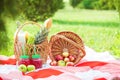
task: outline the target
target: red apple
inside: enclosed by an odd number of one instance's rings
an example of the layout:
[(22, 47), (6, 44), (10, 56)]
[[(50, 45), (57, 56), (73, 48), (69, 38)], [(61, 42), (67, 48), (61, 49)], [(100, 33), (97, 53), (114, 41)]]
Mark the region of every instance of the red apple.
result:
[(57, 66), (57, 62), (55, 61), (53, 61), (49, 64), (52, 66)]
[(72, 55), (69, 56), (70, 61), (72, 61), (72, 63), (75, 59), (76, 58)]
[(65, 63), (66, 62), (69, 62), (70, 61), (69, 58), (64, 58)]
[(56, 55), (55, 58), (57, 61), (62, 60), (63, 60), (63, 56), (61, 55)]
[(77, 57), (77, 55), (71, 55), (76, 59)]
[(64, 52), (62, 53), (63, 57), (68, 57), (69, 55), (69, 53), (68, 52)]
[(66, 66), (74, 66), (74, 63), (72, 62), (68, 62), (67, 61)]

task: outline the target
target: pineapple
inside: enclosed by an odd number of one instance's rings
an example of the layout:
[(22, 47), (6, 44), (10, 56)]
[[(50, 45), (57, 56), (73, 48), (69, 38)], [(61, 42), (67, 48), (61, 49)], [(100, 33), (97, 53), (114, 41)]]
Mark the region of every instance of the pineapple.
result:
[(49, 31), (46, 27), (42, 27), (35, 37), (35, 39), (34, 43), (36, 44), (40, 44), (41, 43), (47, 38)]

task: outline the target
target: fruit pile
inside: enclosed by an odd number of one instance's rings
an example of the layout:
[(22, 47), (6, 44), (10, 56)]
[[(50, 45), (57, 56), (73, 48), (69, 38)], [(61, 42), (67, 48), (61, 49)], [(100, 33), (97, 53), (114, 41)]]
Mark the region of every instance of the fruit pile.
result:
[(77, 56), (75, 55), (71, 55), (67, 52), (62, 52), (64, 53), (60, 54), (54, 56), (55, 60), (50, 63), (51, 66), (74, 66), (74, 61), (76, 60)]

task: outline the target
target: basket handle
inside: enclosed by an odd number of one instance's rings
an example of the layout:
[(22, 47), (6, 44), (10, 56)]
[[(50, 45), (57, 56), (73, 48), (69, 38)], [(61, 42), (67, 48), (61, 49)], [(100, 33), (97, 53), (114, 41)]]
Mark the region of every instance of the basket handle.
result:
[[(83, 55), (79, 54), (79, 55), (81, 58), (84, 57), (84, 56), (86, 53), (84, 49), (82, 48), (80, 48), (82, 47), (73, 41), (62, 35), (57, 35), (59, 34), (53, 36), (60, 38), (61, 38), (69, 42), (79, 49), (85, 54)], [(73, 64), (77, 64), (77, 61), (78, 63), (80, 59), (76, 59), (78, 60)]]
[(27, 21), (29, 22), (26, 22), (22, 25), (19, 27), (18, 26), (18, 30), (16, 32), (15, 39), (15, 43), (17, 43), (18, 35), (18, 34), (23, 27), (28, 24), (34, 24), (40, 27), (41, 27), (41, 25), (37, 23), (32, 21)]
[(69, 42), (78, 48), (82, 50), (83, 54), (84, 53), (86, 52), (82, 49), (84, 48), (80, 48), (82, 47), (73, 41), (62, 35), (53, 35), (59, 38), (61, 38)]

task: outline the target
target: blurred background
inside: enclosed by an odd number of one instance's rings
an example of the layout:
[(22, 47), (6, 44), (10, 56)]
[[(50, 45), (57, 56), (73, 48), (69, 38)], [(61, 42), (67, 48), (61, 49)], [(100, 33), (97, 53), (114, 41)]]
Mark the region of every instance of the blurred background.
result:
[[(58, 32), (66, 30), (72, 31), (76, 33), (81, 37), (84, 42), (85, 45), (93, 49), (98, 52), (108, 51), (114, 56), (117, 58), (120, 58), (120, 0), (1, 0), (0, 5), (0, 55), (3, 55), (10, 56), (14, 54), (14, 48), (13, 50), (14, 44), (14, 34), (16, 30), (18, 25), (17, 23), (22, 24), (26, 21), (33, 21), (43, 24), (44, 20), (51, 18), (53, 19), (53, 24), (50, 30), (50, 32), (48, 37), (50, 40), (50, 37)], [(31, 30), (33, 29), (29, 28), (30, 31), (33, 31)]]

